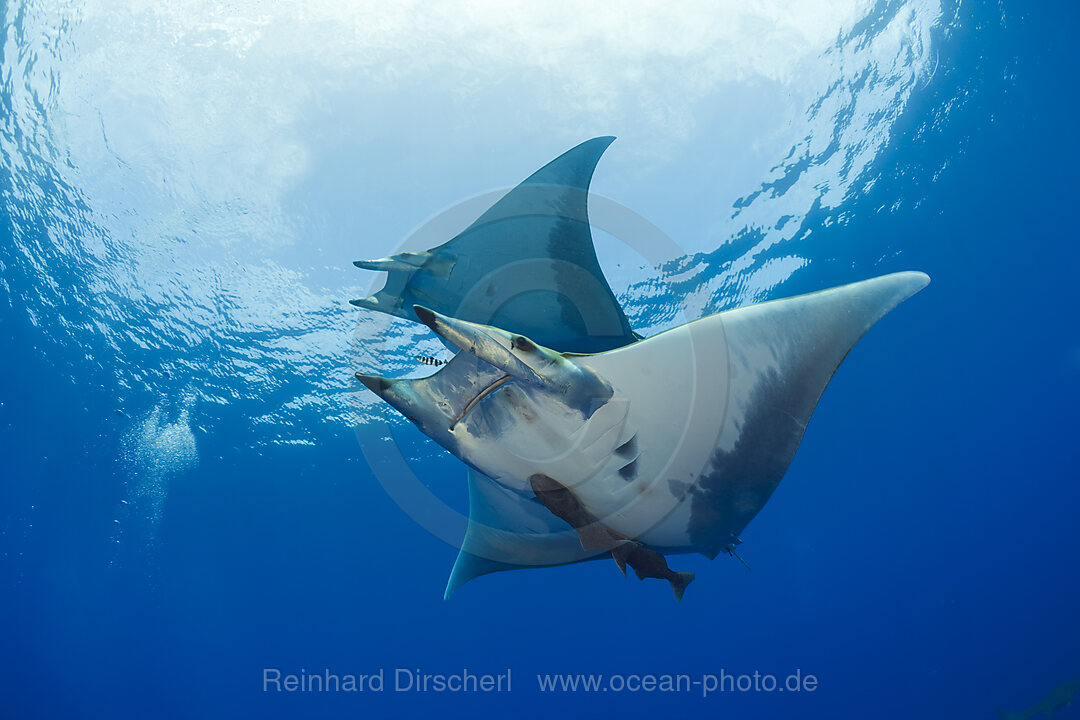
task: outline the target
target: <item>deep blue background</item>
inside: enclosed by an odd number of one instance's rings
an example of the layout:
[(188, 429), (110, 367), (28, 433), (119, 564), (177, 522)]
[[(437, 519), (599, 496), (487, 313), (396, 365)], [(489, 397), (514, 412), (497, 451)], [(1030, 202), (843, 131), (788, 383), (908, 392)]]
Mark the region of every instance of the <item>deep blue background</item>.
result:
[[(321, 437), (318, 448), (252, 448), (249, 436), (229, 436), (229, 413), (253, 412), (243, 406), (220, 411), (212, 432), (198, 431), (200, 466), (174, 480), (152, 550), (112, 542), (115, 511), (126, 481), (115, 452), (134, 407), (117, 416), (113, 393), (96, 378), (72, 385), (63, 371), (83, 349), (46, 346), (19, 312), (2, 315), (0, 507), (32, 509), (32, 523), (0, 528), (0, 712), (3, 717), (235, 717), (480, 715), (535, 717), (603, 711), (630, 716), (976, 718), (1029, 705), (1059, 681), (1080, 679), (1077, 402), (1080, 398), (1080, 252), (1075, 221), (1078, 54), (1073, 6), (1038, 5), (1000, 25), (994, 6), (967, 8), (965, 26), (984, 25), (977, 44), (965, 43), (964, 28), (942, 43), (950, 62), (911, 101), (872, 193), (848, 205), (849, 224), (816, 229), (811, 266), (782, 287), (787, 295), (846, 281), (851, 264), (872, 274), (918, 268), (933, 277), (930, 287), (890, 315), (857, 346), (825, 394), (784, 484), (743, 538), (752, 573), (726, 558), (680, 560), (699, 575), (680, 607), (661, 584), (625, 580), (601, 563), (481, 578), (444, 603), (441, 589), (455, 552), (409, 521), (375, 481), (350, 430)], [(538, 672), (720, 672), (813, 672), (821, 688), (811, 695), (539, 695), (533, 677)], [(433, 672), (514, 670), (512, 695), (279, 695), (260, 692), (261, 669), (355, 672), (418, 666)], [(963, 88), (968, 99), (943, 127), (926, 131), (925, 117)], [(863, 257), (847, 237), (873, 235), (895, 254)], [(457, 484), (461, 468), (448, 458), (429, 469)], [(950, 164), (935, 180), (924, 170), (946, 158)], [(895, 197), (925, 199), (885, 213)], [(35, 288), (12, 286), (11, 303)]]

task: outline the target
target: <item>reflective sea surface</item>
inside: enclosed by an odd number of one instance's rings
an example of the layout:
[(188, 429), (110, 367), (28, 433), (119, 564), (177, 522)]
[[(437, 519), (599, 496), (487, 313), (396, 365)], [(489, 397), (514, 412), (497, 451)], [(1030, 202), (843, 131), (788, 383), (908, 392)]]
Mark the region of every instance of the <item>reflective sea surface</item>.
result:
[[(1031, 707), (1059, 683), (1080, 680), (1077, 402), (1080, 398), (1080, 248), (1076, 228), (1077, 9), (1070, 3), (899, 1), (544, 4), (11, 1), (0, 3), (0, 633), (0, 717), (510, 717), (593, 716), (978, 718)], [(660, 583), (625, 580), (605, 562), (483, 576), (441, 600), (467, 503), (463, 466), (357, 384), (352, 373), (428, 374), (416, 355), (449, 356), (427, 328), (349, 306), (381, 285), (350, 262), (438, 245), (462, 230), (508, 189), (566, 149), (599, 134), (619, 137), (598, 163), (590, 206), (599, 259), (634, 329), (645, 336), (712, 312), (904, 270), (927, 271), (932, 285), (885, 319), (852, 352), (825, 393), (783, 484), (741, 538), (749, 571), (729, 557), (679, 559), (697, 578), (680, 606)], [(385, 675), (384, 691), (324, 692), (267, 688), (268, 668), (286, 675)], [(401, 676), (512, 673), (510, 691), (394, 690)], [(707, 690), (710, 677), (814, 675), (813, 691)], [(544, 690), (539, 674), (603, 675), (603, 690)], [(630, 690), (633, 675), (697, 680), (688, 690)]]

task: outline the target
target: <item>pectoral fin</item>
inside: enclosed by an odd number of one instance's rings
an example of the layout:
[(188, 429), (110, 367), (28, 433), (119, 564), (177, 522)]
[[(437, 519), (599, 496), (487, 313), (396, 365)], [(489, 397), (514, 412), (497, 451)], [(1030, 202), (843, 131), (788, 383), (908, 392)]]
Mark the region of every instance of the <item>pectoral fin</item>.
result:
[(448, 598), (467, 581), (484, 574), (505, 570), (536, 568), (574, 563), (603, 557), (602, 551), (583, 551), (576, 532), (538, 502), (524, 497), (471, 469), (468, 476), (469, 498), (469, 522), (458, 556), (446, 586), (444, 597)]

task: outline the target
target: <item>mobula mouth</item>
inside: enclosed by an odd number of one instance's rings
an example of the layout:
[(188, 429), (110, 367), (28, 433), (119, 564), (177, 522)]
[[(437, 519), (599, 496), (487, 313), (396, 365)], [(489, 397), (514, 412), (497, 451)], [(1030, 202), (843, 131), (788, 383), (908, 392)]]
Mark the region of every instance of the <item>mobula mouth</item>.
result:
[(479, 402), (496, 389), (513, 378), (507, 374), (491, 382), (469, 401), (463, 409), (451, 422), (448, 430), (453, 431), (455, 427)]

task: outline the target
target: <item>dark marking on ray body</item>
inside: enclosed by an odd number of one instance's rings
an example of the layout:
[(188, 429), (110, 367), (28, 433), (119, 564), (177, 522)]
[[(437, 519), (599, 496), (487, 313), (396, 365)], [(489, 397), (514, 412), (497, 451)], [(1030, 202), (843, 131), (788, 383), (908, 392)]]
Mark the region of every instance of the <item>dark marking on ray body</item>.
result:
[(529, 338), (522, 335), (514, 335), (511, 342), (511, 348), (526, 353), (533, 354), (537, 354), (539, 351), (536, 345)]
[(806, 428), (805, 424), (798, 421), (797, 415), (809, 418), (829, 378), (819, 379), (814, 362), (802, 362), (787, 362), (783, 371), (771, 370), (761, 375), (746, 405), (748, 410), (735, 445), (730, 451), (715, 450), (705, 471), (693, 491), (688, 533), (693, 544), (717, 552), (728, 547), (767, 502), (785, 474), (798, 448)]
[(668, 488), (671, 495), (677, 499), (681, 500), (692, 488), (691, 483), (674, 479), (668, 479)]

